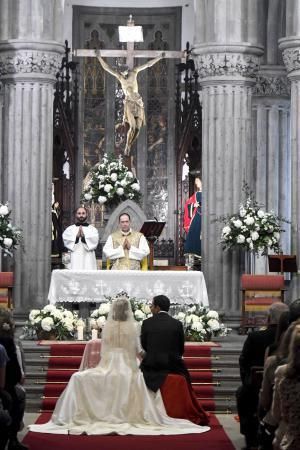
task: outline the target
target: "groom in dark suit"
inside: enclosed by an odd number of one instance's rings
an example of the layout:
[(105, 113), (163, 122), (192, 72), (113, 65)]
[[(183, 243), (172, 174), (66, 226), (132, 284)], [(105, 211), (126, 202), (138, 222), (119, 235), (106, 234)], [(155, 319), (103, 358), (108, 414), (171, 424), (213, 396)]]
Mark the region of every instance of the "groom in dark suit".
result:
[(153, 316), (145, 320), (142, 325), (141, 334), (141, 344), (146, 353), (140, 367), (143, 373), (146, 384), (148, 388), (155, 392), (160, 388), (169, 373), (175, 373), (183, 375), (190, 383), (190, 377), (182, 358), (184, 351), (184, 333), (182, 323), (178, 320), (171, 317), (168, 313), (170, 305), (170, 300), (164, 295), (158, 295), (153, 298), (151, 309)]

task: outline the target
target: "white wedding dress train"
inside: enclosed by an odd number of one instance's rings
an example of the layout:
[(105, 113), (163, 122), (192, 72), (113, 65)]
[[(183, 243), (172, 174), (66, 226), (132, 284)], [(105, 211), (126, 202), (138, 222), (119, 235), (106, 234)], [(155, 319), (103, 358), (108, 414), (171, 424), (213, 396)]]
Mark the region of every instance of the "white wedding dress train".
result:
[(109, 331), (109, 324), (105, 326), (105, 336), (102, 343), (101, 360), (97, 367), (78, 372), (73, 375), (57, 403), (51, 419), (48, 423), (40, 425), (30, 425), (29, 429), (34, 432), (64, 434), (80, 434), (85, 433), (91, 435), (117, 434), (124, 435), (170, 435), (196, 433), (201, 433), (209, 430), (209, 426), (200, 426), (183, 419), (175, 419), (167, 416), (160, 392), (154, 393), (148, 390), (145, 384), (142, 372), (139, 369), (136, 356), (138, 337), (136, 325), (129, 322), (115, 322)]

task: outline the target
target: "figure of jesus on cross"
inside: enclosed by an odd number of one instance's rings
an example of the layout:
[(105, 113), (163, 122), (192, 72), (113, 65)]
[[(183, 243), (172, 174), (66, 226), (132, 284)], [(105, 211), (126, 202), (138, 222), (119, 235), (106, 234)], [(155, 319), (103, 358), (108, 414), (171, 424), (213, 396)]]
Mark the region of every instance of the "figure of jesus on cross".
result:
[(97, 50), (97, 57), (103, 69), (118, 79), (121, 85), (124, 95), (124, 105), (123, 124), (127, 123), (129, 127), (127, 134), (126, 145), (124, 153), (127, 157), (130, 153), (130, 150), (133, 143), (137, 138), (141, 128), (145, 123), (145, 117), (144, 104), (141, 96), (138, 91), (138, 87), (137, 76), (139, 72), (152, 66), (164, 57), (164, 53), (144, 64), (122, 72), (119, 72), (111, 68), (103, 59), (100, 55), (100, 50)]
[[(142, 30), (142, 26), (135, 26), (131, 15), (126, 26), (119, 26), (120, 41), (127, 43), (127, 50), (107, 50), (103, 49), (99, 50), (83, 49), (73, 51), (74, 56), (97, 57), (103, 69), (119, 80), (124, 94), (124, 108), (123, 123), (127, 123), (129, 127), (127, 132), (126, 145), (124, 153), (128, 156), (133, 143), (137, 138), (141, 128), (145, 123), (145, 113), (143, 101), (138, 89), (137, 77), (138, 73), (154, 65), (162, 58), (182, 58), (185, 56), (184, 52), (178, 51), (167, 51), (163, 52), (155, 50), (134, 50), (134, 42), (138, 42), (143, 41)], [(110, 67), (102, 57), (123, 57), (126, 56), (126, 62), (128, 70), (120, 72)], [(148, 58), (153, 58), (146, 63), (139, 66), (134, 67), (134, 58)], [(122, 33), (126, 36), (122, 39)]]

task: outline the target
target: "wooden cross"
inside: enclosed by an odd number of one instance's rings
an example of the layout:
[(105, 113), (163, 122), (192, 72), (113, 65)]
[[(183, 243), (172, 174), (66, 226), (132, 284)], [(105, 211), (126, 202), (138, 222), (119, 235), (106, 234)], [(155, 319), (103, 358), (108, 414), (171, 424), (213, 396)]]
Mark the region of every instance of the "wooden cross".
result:
[[(134, 65), (134, 58), (154, 58), (159, 56), (164, 52), (164, 58), (171, 59), (179, 58), (180, 59), (185, 57), (185, 52), (181, 51), (175, 51), (153, 50), (134, 50), (134, 42), (126, 42), (126, 50), (114, 49), (101, 49), (101, 57), (122, 57), (126, 58), (126, 64), (129, 70), (133, 69)], [(77, 57), (97, 57), (97, 49), (73, 49), (73, 55)], [(135, 25), (131, 15), (127, 23), (127, 27), (131, 27)]]

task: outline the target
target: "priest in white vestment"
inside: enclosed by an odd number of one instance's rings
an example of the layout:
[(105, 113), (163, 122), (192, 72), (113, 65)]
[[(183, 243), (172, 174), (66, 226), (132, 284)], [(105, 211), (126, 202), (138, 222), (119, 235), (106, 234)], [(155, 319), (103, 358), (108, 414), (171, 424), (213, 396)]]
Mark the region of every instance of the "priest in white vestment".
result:
[(64, 245), (71, 253), (70, 270), (97, 270), (95, 250), (98, 244), (99, 238), (98, 232), (96, 228), (86, 222), (87, 218), (87, 210), (83, 207), (79, 207), (76, 212), (76, 223), (70, 226), (64, 231), (63, 236)]
[(132, 230), (130, 226), (130, 216), (126, 213), (122, 213), (119, 218), (119, 225), (120, 229), (109, 236), (103, 248), (104, 255), (111, 260), (112, 266), (112, 270), (140, 270), (141, 266), (141, 260), (150, 253), (149, 245), (145, 237), (142, 233)]

